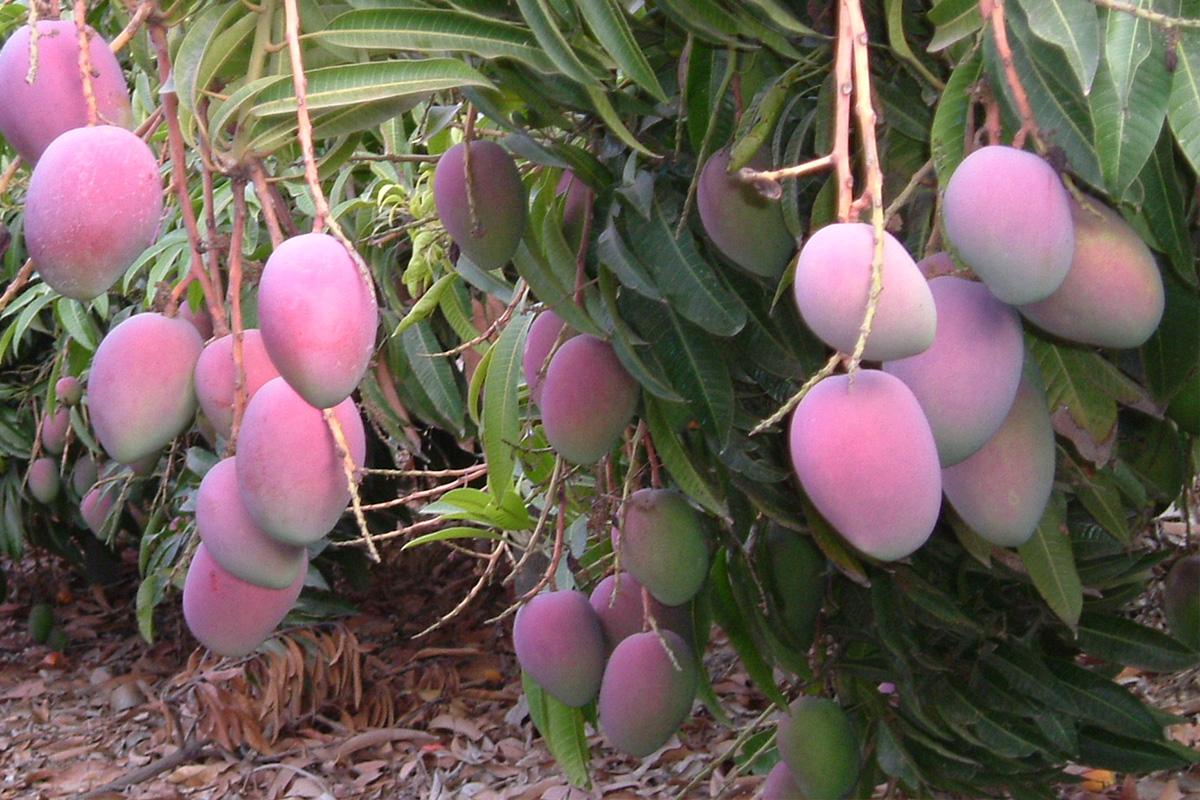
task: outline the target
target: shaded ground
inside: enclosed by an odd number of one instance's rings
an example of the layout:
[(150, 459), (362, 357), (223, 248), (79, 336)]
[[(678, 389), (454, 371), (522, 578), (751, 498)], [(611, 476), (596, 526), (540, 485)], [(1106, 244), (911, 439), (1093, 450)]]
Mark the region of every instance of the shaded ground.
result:
[[(762, 778), (739, 774), (729, 753), (735, 736), (701, 708), (664, 750), (641, 762), (616, 756), (595, 737), (591, 767), (597, 790), (570, 789), (534, 733), (521, 697), (516, 664), (505, 627), (483, 622), (506, 607), (507, 591), (496, 586), (451, 626), (415, 643), (410, 637), (452, 606), (474, 584), (476, 564), (464, 556), (439, 557), (415, 569), (375, 571), (392, 577), (388, 586), (374, 586), (361, 615), (335, 625), (289, 631), (269, 652), (238, 662), (203, 660), (184, 629), (176, 601), (159, 611), (157, 645), (145, 646), (133, 624), (133, 579), (104, 590), (90, 589), (53, 563), (29, 561), (4, 567), (16, 580), (0, 610), (0, 798), (119, 797), (152, 798), (521, 798), (752, 797)], [(1200, 743), (1200, 671), (1163, 678), (1129, 670), (1119, 678), (1171, 711), (1191, 717), (1171, 734), (1193, 747)], [(1186, 775), (1157, 775), (1137, 780), (1092, 773), (1093, 783), (1064, 791), (1064, 797), (1174, 800), (1200, 796), (1199, 768)], [(717, 695), (737, 723), (758, 719), (766, 705), (720, 640), (706, 658)], [(29, 641), (26, 620), (32, 585), (57, 596), (55, 614), (72, 642), (62, 656)], [(1152, 586), (1142, 616), (1152, 622), (1159, 602)], [(1183, 528), (1168, 526), (1159, 535), (1179, 539)]]

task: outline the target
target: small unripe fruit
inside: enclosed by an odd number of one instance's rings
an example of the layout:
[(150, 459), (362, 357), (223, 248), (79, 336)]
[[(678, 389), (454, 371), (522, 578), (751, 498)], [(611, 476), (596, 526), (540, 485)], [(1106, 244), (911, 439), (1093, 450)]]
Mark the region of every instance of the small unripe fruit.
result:
[(30, 465), (27, 476), (28, 487), (31, 495), (39, 502), (43, 504), (49, 504), (58, 496), (61, 485), (57, 462), (50, 458), (40, 458), (33, 461)]
[(305, 548), (281, 543), (270, 537), (254, 524), (244, 507), (237, 486), (235, 458), (229, 457), (210, 468), (202, 481), (196, 495), (196, 530), (212, 558), (235, 577), (260, 587), (282, 590), (292, 584), (297, 574), (307, 567), (307, 552)]
[[(835, 223), (822, 228), (812, 235), (802, 248), (797, 263), (794, 287), (794, 297), (801, 315), (814, 334), (832, 348), (847, 354), (854, 350), (868, 305), (874, 247), (872, 226), (860, 223)], [(933, 342), (937, 320), (934, 302), (926, 281), (901, 243), (885, 231), (884, 236), (882, 281), (883, 291), (879, 298), (870, 336), (863, 354), (867, 360), (890, 360), (911, 356), (926, 350)]]
[(28, 626), (31, 638), (37, 644), (45, 643), (53, 626), (53, 610), (49, 604), (40, 603), (32, 606), (28, 619)]
[(82, 385), (77, 378), (70, 376), (61, 377), (56, 383), (55, 388), (55, 395), (60, 403), (68, 407), (78, 404), (82, 397)]
[(89, 402), (92, 423), (100, 443), (111, 457), (121, 463), (130, 464), (154, 455), (190, 425), (196, 409), (193, 374), (203, 343), (195, 328), (183, 320), (169, 318), (157, 313), (143, 313), (132, 316), (110, 331), (97, 348), (88, 382)]
[(269, 257), (259, 287), (258, 308), (262, 340), (271, 361), (288, 383), (311, 405), (318, 408), (331, 408), (346, 399), (362, 380), (373, 352), (379, 313), (368, 286), (342, 243), (331, 235), (309, 233), (286, 240)]
[(142, 140), (122, 127), (100, 126), (72, 129), (58, 137), (46, 149), (31, 175), (25, 209), (25, 232), (28, 252), (45, 283), (66, 297), (88, 301), (106, 292), (154, 240), (163, 210), (163, 189), (156, 156)]
[(517, 658), (523, 670), (547, 692), (566, 705), (574, 707), (584, 706), (595, 698), (599, 690), (605, 662), (605, 647), (599, 619), (585, 596), (577, 591), (553, 591), (537, 595), (521, 608), (514, 623), (513, 641)]
[(467, 192), (465, 143), (456, 144), (439, 157), (434, 179), (434, 194), (438, 215), (444, 227), (464, 255), (480, 268), (487, 270), (503, 267), (516, 251), (526, 227), (525, 191), (515, 163), (510, 155), (499, 145), (491, 141), (477, 140), (470, 143), (470, 160), (474, 214), (473, 221)]
[(183, 593), (183, 610), (186, 623), (193, 636), (215, 653), (229, 657), (242, 656), (254, 651), (270, 634), (293, 606), (303, 587), (305, 571), (300, 572), (289, 587), (282, 589), (262, 588), (238, 579), (222, 568), (209, 554), (204, 544), (200, 543), (189, 566)]
[[(88, 125), (87, 102), (84, 95), (79, 65), (78, 29), (72, 20), (38, 20), (37, 69), (33, 83), (28, 82), (32, 25), (17, 27), (0, 50), (0, 95), (5, 99), (0, 105), (0, 133), (27, 164), (34, 165), (47, 147), (62, 133)], [(128, 128), (132, 119), (129, 95), (119, 63), (105, 41), (89, 27), (89, 52), (92, 71), (92, 86), (99, 122)]]
[(938, 518), (941, 496), (941, 476), (933, 434), (914, 395), (899, 379), (878, 370), (861, 369), (852, 378), (844, 374), (823, 379), (810, 390), (793, 414), (790, 429), (790, 445), (793, 467), (806, 493), (818, 510), (839, 533), (864, 554), (886, 561), (902, 558), (917, 550), (930, 536)]
[[(264, 385), (247, 406), (241, 430), (236, 458), (236, 473), (241, 497), (250, 518), (265, 532), (284, 544), (307, 545), (316, 542), (332, 529), (348, 504), (350, 494), (341, 458), (322, 412), (308, 404), (281, 378), (275, 378)], [(332, 410), (342, 428), (354, 463), (361, 469), (365, 458), (365, 434), (361, 419), (352, 400), (346, 399)]]
[[(713, 153), (702, 168), (696, 191), (696, 201), (702, 224), (710, 239), (725, 256), (748, 272), (766, 277), (776, 277), (783, 272), (796, 249), (796, 242), (785, 225), (781, 204), (763, 197), (752, 185), (742, 182), (727, 172), (731, 152), (726, 148)], [(764, 148), (746, 166), (759, 171), (771, 168), (770, 152)]]
[(86, 493), (81, 501), (80, 510), (85, 523), (91, 532), (98, 537), (102, 535), (105, 522), (109, 516), (118, 497), (118, 492), (116, 488), (110, 485), (104, 486), (95, 486)]
[(962, 161), (951, 176), (944, 193), (943, 212), (945, 235), (962, 260), (979, 276), (997, 298), (1009, 304), (1031, 303), (1046, 298), (1060, 286), (1070, 268), (1075, 239), (1068, 194), (1051, 166), (1036, 155), (1007, 146), (988, 146), (975, 151)]
[(573, 247), (578, 247), (586, 214), (594, 199), (594, 193), (590, 187), (576, 176), (571, 170), (564, 170), (555, 189), (556, 196), (565, 195), (563, 210), (563, 227), (567, 243)]
[(835, 800), (844, 796), (853, 788), (859, 774), (859, 753), (856, 738), (844, 711), (832, 701), (825, 698), (803, 697), (792, 703), (788, 713), (779, 717), (777, 742), (781, 758), (804, 797), (813, 800)]
[(95, 485), (98, 475), (96, 464), (92, 457), (85, 454), (76, 460), (72, 474), (72, 487), (76, 495), (82, 498), (91, 487)]
[[(194, 380), (199, 405), (216, 432), (228, 439), (232, 427), (236, 374), (233, 349), (233, 335), (229, 334), (206, 344), (196, 364)], [(243, 330), (242, 357), (245, 379), (244, 390), (247, 403), (264, 383), (280, 375), (266, 351), (259, 329)]]
[(592, 336), (580, 335), (568, 340), (552, 358), (541, 389), (540, 405), (546, 437), (550, 444), (562, 457), (575, 464), (592, 464), (611, 449), (632, 419), (639, 399), (639, 386), (624, 368), (609, 344)]
[(57, 455), (62, 453), (65, 446), (67, 434), (70, 427), (70, 420), (69, 413), (66, 408), (60, 407), (52, 414), (48, 414), (43, 417), (40, 433), (42, 447), (46, 452)]
[(1091, 199), (1087, 210), (1072, 201), (1071, 208), (1075, 231), (1075, 247), (1070, 269), (1061, 285), (1047, 299), (1019, 308), (1022, 314), (1043, 330), (1071, 341), (1103, 347), (1128, 348), (1140, 346), (1153, 334), (1163, 315), (1165, 299), (1162, 277), (1153, 255), (1134, 229), (1119, 214)]
[[(697, 672), (690, 649), (680, 637), (671, 631), (661, 631), (661, 638), (651, 631), (628, 636), (615, 647), (605, 668), (598, 703), (600, 728), (611, 744), (620, 751), (636, 758), (645, 757), (662, 747), (685, 720), (691, 708), (697, 685)], [(679, 668), (672, 661), (672, 654)]]
[(943, 468), (960, 462), (979, 449), (996, 432), (1012, 404), (1020, 380), (1025, 351), (1020, 320), (1014, 309), (997, 301), (983, 284), (949, 276), (932, 279), (929, 284), (937, 310), (937, 330), (932, 347), (916, 356), (884, 363), (883, 370), (903, 380), (921, 405), (937, 443), (940, 462)]
[(621, 508), (621, 563), (656, 599), (667, 605), (681, 605), (691, 599), (702, 587), (708, 571), (708, 548), (702, 519), (680, 492), (660, 489), (641, 489), (631, 494)]

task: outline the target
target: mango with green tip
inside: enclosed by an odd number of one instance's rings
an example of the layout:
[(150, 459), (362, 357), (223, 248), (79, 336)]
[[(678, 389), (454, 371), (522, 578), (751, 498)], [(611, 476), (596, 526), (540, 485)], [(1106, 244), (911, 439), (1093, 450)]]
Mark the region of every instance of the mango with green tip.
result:
[(687, 644), (674, 632), (667, 630), (658, 635), (651, 631), (634, 634), (622, 640), (613, 651), (605, 668), (598, 701), (599, 726), (611, 745), (620, 751), (635, 758), (643, 758), (661, 748), (688, 717), (695, 695), (698, 678), (693, 656)]
[(60, 492), (61, 484), (57, 461), (50, 458), (40, 458), (35, 460), (30, 464), (27, 474), (27, 484), (31, 495), (39, 502), (47, 505), (55, 500)]
[(489, 270), (503, 267), (515, 253), (525, 230), (527, 213), (525, 191), (514, 160), (500, 145), (490, 141), (477, 140), (470, 143), (471, 195), (474, 201), (474, 219), (467, 189), (466, 162), (466, 143), (455, 144), (440, 157), (434, 175), (433, 188), (436, 207), (441, 222), (462, 253), (481, 269)]
[(513, 639), (515, 652), (522, 669), (548, 693), (567, 706), (581, 707), (591, 702), (599, 692), (606, 654), (600, 620), (585, 595), (576, 591), (553, 591), (538, 594), (519, 610), (514, 623)]
[(702, 587), (707, 576), (709, 563), (708, 543), (703, 520), (679, 491), (661, 489), (642, 489), (630, 494), (621, 507), (620, 553), (622, 566), (642, 584), (655, 599), (668, 606), (682, 605), (693, 598)]
[[(766, 198), (751, 185), (728, 173), (731, 152), (726, 147), (711, 155), (702, 167), (696, 191), (696, 203), (704, 230), (720, 252), (744, 270), (765, 277), (779, 277), (796, 251), (796, 241), (786, 227), (780, 202)], [(761, 171), (771, 169), (770, 152), (764, 148), (747, 164), (748, 168)]]
[(1178, 559), (1168, 573), (1164, 583), (1164, 611), (1169, 629), (1174, 637), (1185, 643), (1194, 650), (1200, 650), (1200, 555), (1195, 554)]
[(780, 716), (777, 729), (777, 743), (781, 759), (786, 765), (796, 785), (807, 800), (837, 800), (846, 796), (858, 780), (860, 759), (858, 742), (845, 712), (831, 699), (807, 696), (792, 702), (787, 713)]
[[(224, 438), (230, 437), (234, 412), (236, 368), (234, 361), (233, 334), (228, 334), (207, 344), (196, 363), (194, 379), (197, 397), (201, 409), (216, 431)], [(279, 376), (264, 344), (259, 329), (243, 330), (242, 349), (242, 360), (245, 382), (243, 388), (247, 403), (267, 381)]]
[[(611, 652), (620, 641), (645, 629), (644, 608), (641, 585), (630, 573), (622, 571), (619, 577), (612, 575), (606, 577), (592, 590), (589, 600), (599, 618), (604, 634), (607, 649)], [(673, 631), (690, 644), (692, 638), (692, 621), (690, 605), (666, 606), (651, 596), (649, 611), (658, 626)]]
[(545, 434), (552, 448), (566, 460), (576, 464), (593, 464), (612, 448), (632, 419), (640, 396), (639, 386), (624, 368), (609, 343), (588, 335), (579, 335), (564, 343), (552, 358), (541, 387), (540, 406)]

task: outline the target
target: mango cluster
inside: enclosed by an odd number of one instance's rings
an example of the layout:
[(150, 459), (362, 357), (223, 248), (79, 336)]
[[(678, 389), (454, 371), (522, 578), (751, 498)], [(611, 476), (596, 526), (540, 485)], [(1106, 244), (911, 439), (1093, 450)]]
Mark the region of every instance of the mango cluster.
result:
[(645, 488), (628, 496), (621, 512), (622, 526), (612, 534), (626, 571), (604, 578), (587, 597), (576, 591), (551, 591), (534, 596), (518, 613), (514, 627), (514, 644), (521, 667), (547, 692), (566, 705), (582, 707), (596, 700), (601, 731), (616, 749), (639, 759), (664, 746), (690, 712), (698, 680), (689, 603), (702, 587), (708, 566), (708, 546), (701, 518), (677, 491)]
[[(1037, 156), (1009, 147), (987, 146), (969, 155), (952, 175), (944, 197), (944, 231), (952, 251), (982, 282), (958, 275), (950, 253), (934, 253), (918, 266), (894, 237), (884, 233), (882, 291), (864, 357), (881, 367), (823, 379), (805, 396), (791, 419), (789, 441), (793, 466), (803, 488), (820, 513), (859, 551), (884, 561), (906, 557), (928, 540), (939, 516), (942, 494), (971, 529), (998, 546), (1019, 546), (1032, 535), (1050, 497), (1055, 467), (1054, 436), (1041, 377), (1025, 355), (1021, 317), (1053, 336), (1086, 345), (1125, 348), (1144, 344), (1159, 324), (1165, 303), (1161, 276), (1150, 250), (1122, 218), (1096, 201), (1074, 202), (1051, 167)], [(873, 237), (869, 225), (841, 222), (818, 230), (802, 247), (797, 262), (793, 296), (803, 319), (816, 336), (840, 353), (854, 350), (870, 289)]]

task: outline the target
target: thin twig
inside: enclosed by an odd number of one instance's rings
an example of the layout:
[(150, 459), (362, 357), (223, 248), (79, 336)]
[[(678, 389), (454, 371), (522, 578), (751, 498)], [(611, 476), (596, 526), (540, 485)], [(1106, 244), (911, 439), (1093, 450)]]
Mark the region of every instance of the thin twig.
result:
[(821, 369), (808, 378), (798, 391), (782, 406), (774, 413), (755, 426), (750, 432), (750, 436), (757, 435), (772, 427), (780, 421), (797, 406), (816, 383), (832, 374), (842, 359), (841, 354), (834, 354)]
[[(187, 233), (190, 250), (190, 268), (203, 290), (208, 309), (218, 336), (228, 333), (226, 317), (222, 303), (203, 268), (200, 252), (200, 239), (196, 217), (187, 187), (186, 154), (178, 114), (178, 98), (174, 92), (166, 92), (161, 95), (164, 112), (168, 125), (168, 138), (174, 186)], [(166, 30), (162, 22), (156, 21), (149, 25), (150, 36), (156, 52), (160, 85), (166, 85), (171, 78), (171, 68)]]
[(888, 223), (908, 201), (929, 175), (934, 166), (932, 159), (926, 162), (912, 177), (906, 186), (893, 200), (884, 213), (884, 220), (885, 228)]
[(352, 511), (359, 528), (360, 536), (366, 543), (369, 557), (376, 563), (382, 561), (370, 531), (363, 510), (360, 496), (358, 491), (357, 466), (352, 456), (341, 424), (332, 408), (325, 408), (323, 414), (327, 425), (334, 439), (337, 453), (341, 461), (346, 481), (351, 497)]
[(20, 292), (30, 278), (34, 270), (34, 264), (32, 259), (27, 259), (13, 280), (6, 288), (2, 296), (0, 294), (0, 312), (2, 312)]
[(739, 182), (756, 184), (765, 181), (777, 182), (786, 179), (792, 179), (816, 172), (835, 167), (835, 157), (832, 153), (802, 163), (774, 170), (757, 171), (749, 168), (742, 168), (735, 176)]
[[(444, 526), (447, 520), (440, 516), (435, 518), (415, 523), (384, 533), (371, 534), (370, 541), (377, 543), (405, 537), (438, 529)], [(362, 546), (366, 545), (368, 540), (361, 537), (349, 540), (330, 542), (331, 547), (343, 547)]]
[(243, 177), (235, 177), (232, 182), (232, 193), (234, 205), (234, 217), (228, 256), (228, 270), (229, 274), (228, 297), (231, 309), (232, 331), (232, 350), (234, 365), (234, 393), (232, 422), (227, 449), (227, 456), (235, 453), (242, 420), (247, 403), (247, 392), (244, 357), (243, 318), (241, 306), (242, 262), (242, 248), (246, 221), (245, 184)]
[(206, 133), (208, 126), (208, 98), (202, 98), (197, 105), (197, 133), (199, 149), (201, 156), (202, 197), (206, 226), (206, 235), (204, 254), (213, 290), (219, 297), (222, 293), (221, 274), (219, 264), (219, 249), (217, 245), (217, 229), (214, 192), (213, 159), (210, 143)]
[[(673, 668), (676, 672), (682, 672), (683, 668), (663, 634), (656, 619), (651, 611), (652, 604), (650, 591), (643, 586), (641, 590), (641, 598), (643, 610), (643, 626), (651, 631), (656, 637), (666, 653)], [(616, 586), (614, 588), (613, 598), (616, 596)]]
[(488, 561), (486, 568), (473, 588), (450, 612), (428, 627), (417, 634), (412, 638), (421, 638), (439, 628), (461, 614), (480, 593), (494, 572), (502, 554), (507, 551), (507, 544), (502, 542), (496, 547)]
[[(521, 569), (533, 554), (547, 523), (550, 511), (553, 504), (552, 499), (556, 493), (562, 476), (563, 464), (562, 458), (556, 456), (545, 498), (545, 503), (533, 531), (524, 547), (524, 552), (510, 573), (505, 579), (505, 583), (512, 582)], [(488, 625), (498, 621), (509, 615), (509, 609), (502, 614), (489, 620)]]
[(348, 160), (351, 162), (381, 162), (404, 163), (422, 163), (437, 162), (441, 157), (440, 155), (422, 154), (410, 154), (362, 154), (353, 156)]
[(87, 4), (85, 0), (74, 0), (74, 21), (77, 29), (78, 47), (78, 63), (87, 115), (87, 125), (93, 126), (99, 123), (99, 117), (93, 84), (92, 66), (90, 52), (90, 29), (86, 21)]
[(128, 45), (149, 16), (154, 7), (148, 2), (141, 2), (127, 25), (109, 44), (110, 51), (115, 54)]
[(849, 220), (853, 195), (854, 182), (850, 159), (849, 137), (851, 96), (853, 91), (852, 56), (854, 48), (853, 32), (843, 5), (838, 17), (838, 35), (835, 59), (835, 128), (832, 154), (837, 178), (837, 218), (844, 222)]
[(83, 794), (81, 799), (96, 798), (120, 792), (127, 787), (134, 786), (158, 775), (195, 760), (206, 758), (214, 752), (206, 748), (208, 741), (200, 742), (189, 737), (182, 747), (163, 757), (136, 769), (111, 782)]
[(1046, 153), (1046, 147), (1029, 102), (1028, 96), (1017, 71), (1012, 51), (1008, 41), (1004, 5), (1004, 0), (980, 0), (979, 7), (984, 20), (990, 22), (997, 54), (1000, 60), (1021, 121), (1021, 127), (1014, 136), (1012, 146), (1018, 148), (1022, 148), (1027, 134), (1031, 136), (1039, 153)]
[(842, 0), (842, 9), (848, 18), (853, 44), (853, 72), (855, 88), (855, 112), (861, 145), (866, 184), (864, 195), (871, 210), (873, 249), (869, 294), (858, 338), (848, 364), (848, 372), (852, 378), (858, 368), (871, 332), (883, 286), (885, 219), (883, 203), (883, 180), (875, 131), (877, 116), (872, 104), (871, 80), (869, 69), (868, 36), (860, 0)]
[(13, 160), (0, 176), (0, 197), (6, 192), (9, 185), (18, 171), (22, 163), (21, 157), (17, 156)]
[(424, 354), (428, 357), (453, 357), (486, 341), (511, 318), (517, 307), (523, 302), (529, 291), (528, 285), (523, 285), (500, 316), (487, 327), (480, 335), (449, 350)]
[(1132, 15), (1168, 30), (1175, 28), (1200, 28), (1200, 19), (1171, 16), (1119, 0), (1089, 0), (1096, 6)]
[(363, 512), (382, 510), (399, 506), (403, 506), (414, 502), (438, 496), (451, 490), (469, 483), (486, 473), (486, 465), (478, 465), (475, 470), (459, 477), (447, 483), (424, 489), (389, 500), (360, 506)]
[(675, 797), (680, 798), (692, 797), (691, 791), (704, 780), (723, 763), (736, 753), (745, 743), (762, 725), (771, 714), (777, 710), (775, 706), (769, 705), (754, 720), (741, 731), (739, 735), (719, 757), (710, 760), (707, 765), (686, 784)]
[(40, 3), (36, 1), (30, 3), (28, 23), (30, 27), (29, 54), (29, 67), (25, 79), (30, 86), (35, 83), (38, 69), (39, 57), (39, 46), (40, 30), (38, 24), (40, 12)]
[(257, 159), (252, 159), (250, 163), (251, 176), (271, 241), (273, 249), (278, 248), (285, 238), (279, 222), (273, 202), (273, 197), (268, 185), (267, 178), (262, 162)]

